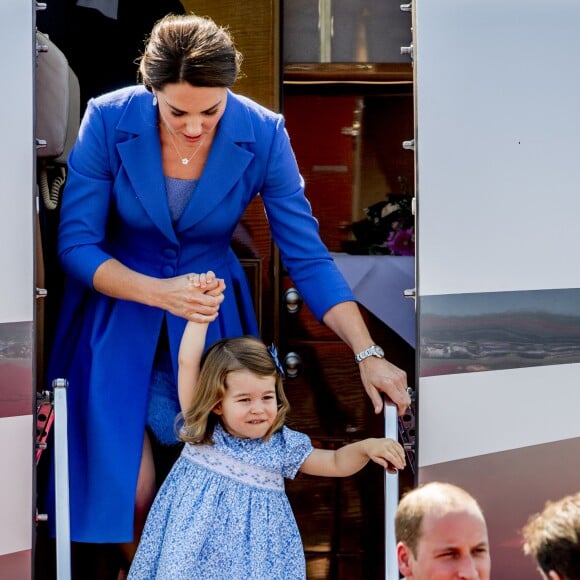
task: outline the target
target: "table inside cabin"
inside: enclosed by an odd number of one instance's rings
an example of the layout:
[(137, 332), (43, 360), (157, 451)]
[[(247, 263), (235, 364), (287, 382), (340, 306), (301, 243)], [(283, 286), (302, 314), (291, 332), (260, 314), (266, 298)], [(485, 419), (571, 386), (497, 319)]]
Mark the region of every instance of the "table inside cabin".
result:
[(342, 253), (332, 253), (333, 258), (339, 269), (349, 284), (358, 302), (396, 332), (412, 347), (416, 346), (415, 300), (404, 296), (404, 290), (415, 288), (415, 256), (365, 255), (354, 255)]

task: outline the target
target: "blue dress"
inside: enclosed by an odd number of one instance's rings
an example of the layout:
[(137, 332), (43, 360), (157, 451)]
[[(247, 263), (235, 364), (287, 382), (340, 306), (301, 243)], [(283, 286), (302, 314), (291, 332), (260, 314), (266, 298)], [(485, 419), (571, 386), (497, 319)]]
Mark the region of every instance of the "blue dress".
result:
[(128, 580), (230, 580), (234, 579), (273, 580), (293, 580), (306, 578), (303, 547), (298, 528), (284, 488), (284, 478), (294, 478), (300, 467), (313, 450), (309, 436), (284, 427), (266, 442), (261, 439), (243, 439), (230, 435), (218, 424), (214, 432), (214, 445), (185, 445), (183, 451), (159, 491), (149, 514), (138, 549), (130, 569)]

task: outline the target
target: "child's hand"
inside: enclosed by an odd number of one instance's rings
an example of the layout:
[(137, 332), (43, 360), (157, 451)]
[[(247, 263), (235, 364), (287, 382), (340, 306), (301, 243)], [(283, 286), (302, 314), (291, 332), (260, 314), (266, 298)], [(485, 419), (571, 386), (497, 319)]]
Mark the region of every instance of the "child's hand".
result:
[(390, 472), (403, 469), (406, 464), (404, 447), (394, 440), (387, 438), (371, 438), (363, 441), (364, 445), (364, 449), (370, 460), (382, 466)]
[(210, 270), (209, 272), (199, 274), (193, 273), (188, 275), (188, 279), (193, 287), (201, 288), (200, 290), (209, 295), (222, 297), (223, 292), (226, 288), (224, 280), (216, 277), (214, 272)]

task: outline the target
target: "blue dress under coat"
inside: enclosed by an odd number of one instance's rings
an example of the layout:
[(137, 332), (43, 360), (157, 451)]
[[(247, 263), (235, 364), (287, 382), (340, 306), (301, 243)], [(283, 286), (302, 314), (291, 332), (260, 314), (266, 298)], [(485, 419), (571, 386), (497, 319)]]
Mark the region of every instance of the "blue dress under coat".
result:
[(284, 486), (284, 478), (294, 478), (300, 467), (313, 450), (309, 437), (285, 427), (266, 441), (259, 439), (241, 439), (228, 433), (218, 424), (215, 429), (213, 445), (186, 445), (160, 489), (150, 511), (138, 549), (129, 571), (128, 580), (180, 580), (201, 579), (222, 580), (243, 579), (266, 580), (304, 580), (306, 576), (304, 551), (300, 535)]
[[(92, 280), (97, 267), (112, 257), (135, 271), (161, 279), (210, 269), (226, 281), (227, 291), (218, 319), (208, 327), (207, 346), (220, 338), (258, 333), (250, 290), (242, 268), (230, 245), (233, 232), (250, 202), (260, 193), (272, 233), (291, 278), (319, 321), (332, 306), (355, 298), (319, 237), (317, 221), (313, 217), (282, 116), (228, 90), (226, 110), (218, 125), (207, 161), (194, 195), (178, 220), (172, 224), (167, 201), (158, 130), (158, 111), (151, 94), (140, 85), (116, 91), (89, 101), (75, 145), (69, 157), (67, 182), (63, 193), (58, 242), (59, 259), (66, 275), (64, 293), (48, 371), (47, 384), (60, 377), (68, 379), (68, 419), (71, 540), (83, 542), (127, 542), (133, 539), (134, 500), (145, 425), (150, 377), (158, 339), (165, 320), (175, 377), (179, 344), (186, 321), (159, 309), (134, 302), (110, 298), (94, 290)], [(49, 489), (47, 508), (54, 535), (54, 495)]]

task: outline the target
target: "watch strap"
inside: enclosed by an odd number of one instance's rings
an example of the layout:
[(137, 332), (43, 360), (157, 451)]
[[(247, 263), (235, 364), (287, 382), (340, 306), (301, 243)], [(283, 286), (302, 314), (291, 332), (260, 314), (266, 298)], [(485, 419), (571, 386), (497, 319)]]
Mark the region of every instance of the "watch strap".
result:
[(384, 358), (384, 353), (382, 349), (378, 346), (373, 344), (366, 349), (358, 353), (355, 357), (355, 363), (359, 363), (363, 360), (371, 356), (374, 356), (380, 358)]

